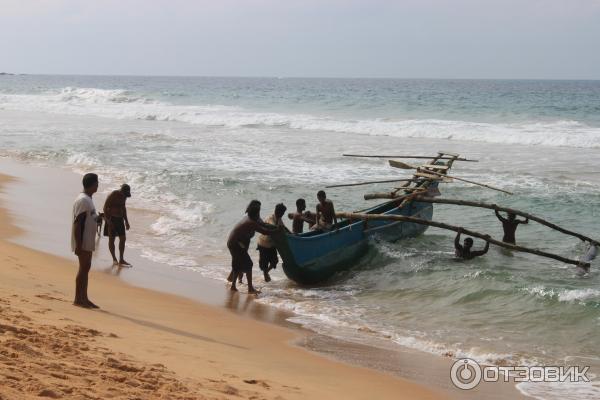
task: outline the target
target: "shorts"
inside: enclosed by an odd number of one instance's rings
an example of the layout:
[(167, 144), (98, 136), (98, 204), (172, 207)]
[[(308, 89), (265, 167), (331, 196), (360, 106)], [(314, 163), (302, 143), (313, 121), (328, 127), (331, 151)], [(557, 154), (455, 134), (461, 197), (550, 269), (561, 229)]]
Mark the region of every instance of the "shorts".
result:
[(274, 269), (279, 261), (276, 247), (269, 248), (258, 245), (257, 249), (259, 252), (259, 266), (262, 271), (267, 271), (270, 265), (272, 265)]
[(110, 219), (112, 226), (109, 233), (109, 224), (105, 222), (104, 229), (104, 236), (110, 237), (111, 236), (125, 236), (126, 229), (125, 228), (125, 222), (123, 217), (111, 217)]
[(232, 262), (231, 266), (234, 272), (239, 272), (246, 273), (251, 271), (253, 263), (249, 255), (247, 250), (235, 245), (230, 245), (228, 248), (232, 257)]

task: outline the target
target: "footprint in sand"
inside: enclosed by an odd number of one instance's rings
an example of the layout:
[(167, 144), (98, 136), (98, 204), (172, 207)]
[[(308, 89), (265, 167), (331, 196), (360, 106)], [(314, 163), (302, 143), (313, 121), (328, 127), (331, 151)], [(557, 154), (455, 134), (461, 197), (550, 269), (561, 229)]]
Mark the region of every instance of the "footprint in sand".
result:
[(270, 385), (268, 384), (264, 381), (253, 379), (246, 379), (248, 380), (243, 380), (245, 383), (250, 384), (257, 384), (263, 387), (263, 388), (270, 389)]
[(39, 294), (35, 295), (35, 297), (46, 300), (67, 302), (66, 301), (66, 300), (56, 297), (53, 296), (47, 293), (43, 294)]

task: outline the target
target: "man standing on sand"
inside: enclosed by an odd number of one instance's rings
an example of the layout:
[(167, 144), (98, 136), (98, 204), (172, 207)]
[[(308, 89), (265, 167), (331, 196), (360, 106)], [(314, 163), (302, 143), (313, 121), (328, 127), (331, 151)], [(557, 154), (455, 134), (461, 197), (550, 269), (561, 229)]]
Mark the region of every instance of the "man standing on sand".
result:
[[(131, 264), (124, 260), (124, 256), (126, 237), (126, 230), (130, 229), (127, 215), (126, 202), (127, 198), (131, 197), (131, 190), (129, 184), (123, 184), (120, 189), (110, 193), (105, 202), (103, 211), (105, 220), (104, 235), (109, 237), (109, 250), (113, 259), (113, 265), (118, 265), (122, 267), (131, 267)], [(119, 247), (120, 257), (118, 261), (115, 252), (115, 238), (119, 236)]]
[(336, 217), (335, 212), (334, 206), (332, 201), (326, 198), (326, 193), (321, 189), (317, 194), (317, 198), (319, 202), (316, 208), (316, 226), (312, 229), (318, 229), (324, 231), (329, 231), (336, 227), (338, 222)]
[(497, 217), (501, 222), (503, 226), (504, 235), (503, 238), (503, 242), (513, 244), (517, 243), (515, 238), (516, 230), (519, 224), (528, 224), (529, 219), (521, 220), (516, 219), (516, 215), (513, 213), (507, 213), (508, 218), (502, 217), (498, 210), (494, 210)]
[(76, 285), (74, 305), (85, 308), (100, 308), (90, 301), (87, 294), (89, 269), (91, 268), (91, 263), (92, 253), (95, 249), (95, 240), (98, 216), (91, 196), (98, 191), (98, 176), (92, 173), (84, 174), (82, 182), (84, 191), (76, 197), (73, 208), (71, 243), (72, 251), (77, 255), (79, 262), (79, 268), (76, 279)]

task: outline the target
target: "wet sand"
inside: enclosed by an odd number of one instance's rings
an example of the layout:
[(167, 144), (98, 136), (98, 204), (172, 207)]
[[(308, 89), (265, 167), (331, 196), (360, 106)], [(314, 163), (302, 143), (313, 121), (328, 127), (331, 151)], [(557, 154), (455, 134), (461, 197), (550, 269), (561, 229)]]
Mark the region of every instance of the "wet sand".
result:
[[(129, 250), (126, 258), (136, 266), (130, 270), (112, 268), (104, 237), (93, 262), (94, 269), (90, 290), (92, 299), (103, 307), (101, 313), (79, 310), (70, 305), (75, 262), (68, 249), (68, 224), (71, 201), (80, 186), (80, 177), (66, 170), (35, 167), (1, 160), (2, 170), (18, 177), (18, 181), (6, 182), (2, 200), (9, 210), (32, 210), (15, 216), (18, 227), (7, 228), (3, 223), (1, 234), (13, 243), (2, 243), (3, 265), (9, 264), (34, 277), (34, 282), (26, 276), (14, 277), (14, 287), (2, 279), (2, 290), (16, 296), (14, 301), (8, 296), (7, 309), (26, 314), (38, 331), (64, 329), (66, 336), (77, 334), (63, 322), (64, 315), (77, 314), (78, 324), (97, 331), (92, 340), (112, 351), (136, 363), (158, 363), (164, 364), (165, 372), (153, 371), (189, 385), (189, 391), (210, 397), (198, 386), (218, 394), (222, 384), (228, 386), (225, 395), (261, 386), (256, 395), (251, 390), (241, 397), (280, 396), (284, 398), (325, 397), (372, 398), (401, 398), (410, 392), (409, 398), (519, 398), (519, 394), (512, 385), (488, 385), (473, 391), (463, 392), (453, 388), (448, 378), (451, 360), (408, 350), (403, 352), (348, 343), (297, 329), (283, 329), (261, 322), (274, 322), (283, 327), (296, 327), (286, 320), (291, 314), (258, 303), (242, 293), (231, 296), (222, 283), (205, 279), (193, 272), (173, 269), (141, 258), (137, 251)], [(380, 370), (407, 378), (424, 386), (365, 369), (339, 364), (289, 345), (290, 341), (334, 358)], [(131, 210), (136, 229), (145, 229), (151, 216), (139, 210)], [(53, 272), (32, 263), (32, 256), (50, 260), (55, 267)], [(16, 252), (27, 258), (27, 262), (19, 261), (20, 267), (7, 256), (9, 252)], [(125, 283), (176, 294), (191, 300), (130, 286)], [(371, 389), (373, 376), (382, 386), (375, 397)], [(55, 315), (51, 321), (39, 320), (38, 315)], [(97, 208), (103, 203), (103, 195), (94, 196)], [(294, 383), (303, 383), (296, 392), (288, 392)], [(211, 306), (224, 306), (238, 314), (233, 314)], [(255, 375), (251, 371), (266, 371), (259, 380)], [(324, 366), (329, 371), (323, 375), (315, 368)], [(227, 326), (213, 327), (219, 321), (227, 321)], [(41, 251), (69, 258), (46, 256)], [(202, 316), (198, 320), (190, 319), (190, 315)], [(214, 350), (223, 345), (228, 351)]]

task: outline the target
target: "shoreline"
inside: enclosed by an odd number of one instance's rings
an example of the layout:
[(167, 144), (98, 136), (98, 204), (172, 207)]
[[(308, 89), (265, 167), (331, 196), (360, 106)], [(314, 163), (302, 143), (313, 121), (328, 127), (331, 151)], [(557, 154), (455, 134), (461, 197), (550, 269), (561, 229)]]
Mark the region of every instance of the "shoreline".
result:
[[(122, 270), (119, 279), (134, 288), (140, 287), (175, 294), (212, 306), (225, 307), (239, 316), (270, 323), (292, 329), (296, 338), (294, 344), (332, 359), (377, 370), (424, 385), (453, 398), (503, 398), (507, 396), (514, 398), (524, 398), (513, 385), (484, 385), (482, 389), (465, 393), (452, 388), (447, 375), (452, 361), (438, 356), (407, 349), (400, 351), (366, 345), (354, 343), (317, 334), (300, 327), (294, 323), (287, 321), (292, 313), (279, 310), (273, 307), (260, 304), (247, 296), (227, 296), (222, 284), (210, 280), (190, 271), (176, 270), (176, 278), (164, 273), (164, 267), (141, 257), (137, 249), (128, 249), (128, 258), (132, 258), (135, 268)], [(32, 236), (28, 225), (24, 230), (27, 234), (15, 239), (17, 243), (51, 252), (57, 252), (55, 243), (36, 243)], [(98, 272), (98, 265), (106, 261), (106, 242), (100, 242), (105, 254), (96, 255), (93, 263), (96, 276), (99, 272), (111, 279), (112, 270), (102, 269)], [(57, 168), (39, 167), (50, 173), (60, 175), (61, 179), (69, 175), (68, 171)], [(28, 191), (26, 182), (17, 183), (13, 182), (12, 187), (20, 186), (23, 190)], [(24, 169), (39, 168), (14, 162)], [(68, 247), (64, 245), (65, 252), (60, 256), (69, 256)], [(95, 196), (97, 207), (103, 203)], [(74, 178), (80, 179), (76, 174), (70, 174)], [(202, 294), (197, 293), (200, 287)], [(171, 268), (170, 273), (176, 269)], [(69, 260), (72, 265), (74, 261)]]

